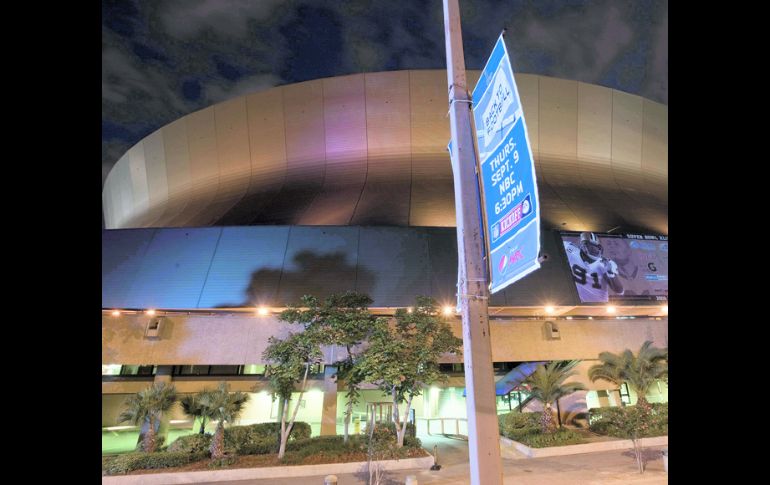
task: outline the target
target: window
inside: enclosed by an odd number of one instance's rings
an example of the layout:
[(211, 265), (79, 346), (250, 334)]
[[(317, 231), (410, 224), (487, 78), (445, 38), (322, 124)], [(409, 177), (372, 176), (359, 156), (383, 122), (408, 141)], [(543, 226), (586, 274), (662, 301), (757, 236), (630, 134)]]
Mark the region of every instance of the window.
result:
[(118, 364), (111, 364), (109, 365), (102, 365), (102, 374), (103, 376), (107, 376), (120, 375), (122, 365)]
[[(194, 365), (174, 366), (172, 371), (173, 375), (184, 376), (225, 376), (248, 375), (265, 375), (265, 365), (249, 364), (251, 365)], [(311, 368), (311, 373), (315, 371)]]
[(209, 375), (209, 365), (187, 365), (185, 366), (174, 366), (172, 374), (176, 375)]
[(240, 370), (240, 366), (236, 365), (211, 365), (209, 371), (209, 375), (238, 375)]
[(624, 382), (620, 388), (619, 391), (622, 405), (630, 405), (631, 403), (630, 394), (627, 383)]
[(154, 375), (156, 371), (156, 367), (153, 365), (121, 365), (120, 376), (149, 376)]
[(265, 375), (265, 365), (248, 364), (241, 367), (241, 374), (246, 375)]
[(493, 371), (497, 373), (506, 373), (514, 368), (520, 363), (516, 362), (493, 362)]
[(439, 371), (443, 373), (464, 373), (464, 367), (462, 363), (445, 363), (443, 364), (439, 364)]

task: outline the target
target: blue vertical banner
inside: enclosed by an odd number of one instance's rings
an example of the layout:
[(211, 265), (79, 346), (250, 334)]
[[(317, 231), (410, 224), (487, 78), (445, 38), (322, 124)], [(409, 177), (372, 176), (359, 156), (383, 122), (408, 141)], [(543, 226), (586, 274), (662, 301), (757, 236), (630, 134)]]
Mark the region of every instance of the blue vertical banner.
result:
[(540, 224), (539, 201), (534, 164), (521, 103), (502, 33), (496, 43), (472, 95), (477, 147), (479, 154), (479, 182), (481, 186), (483, 223), (485, 232), (487, 259), (490, 270), (490, 293), (501, 290), (539, 268), (540, 236)]

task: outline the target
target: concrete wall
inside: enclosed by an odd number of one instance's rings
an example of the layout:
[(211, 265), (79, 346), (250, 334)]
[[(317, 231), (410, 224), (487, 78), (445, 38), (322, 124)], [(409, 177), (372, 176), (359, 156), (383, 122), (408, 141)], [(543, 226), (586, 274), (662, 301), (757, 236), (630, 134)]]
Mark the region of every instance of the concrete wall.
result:
[[(144, 330), (148, 317), (143, 315), (104, 316), (102, 322), (102, 364), (207, 365), (236, 365), (264, 363), (262, 356), (270, 336), (285, 338), (289, 333), (298, 331), (300, 327), (286, 324), (277, 320), (275, 316), (259, 317), (248, 315), (167, 315), (167, 321), (159, 338), (144, 338)], [(493, 361), (529, 361), (575, 359), (596, 359), (602, 351), (619, 352), (629, 348), (636, 351), (645, 340), (651, 340), (657, 347), (666, 347), (668, 343), (668, 318), (658, 319), (559, 320), (560, 340), (552, 340), (547, 337), (544, 320), (494, 320), (490, 321)], [(336, 348), (333, 356), (330, 348), (324, 352), (325, 364), (344, 357), (344, 350)], [(454, 317), (450, 322), (455, 335), (462, 337), (460, 320)], [(462, 362), (462, 357), (447, 355), (443, 362)]]

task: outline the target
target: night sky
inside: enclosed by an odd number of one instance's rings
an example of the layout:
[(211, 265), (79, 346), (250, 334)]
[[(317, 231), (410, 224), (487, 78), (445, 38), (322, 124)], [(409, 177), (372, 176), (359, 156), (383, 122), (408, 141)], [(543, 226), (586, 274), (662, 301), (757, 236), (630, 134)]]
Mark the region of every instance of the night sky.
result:
[[(102, 9), (102, 180), (121, 155), (144, 137), (181, 116), (234, 97), (280, 85), (345, 74), (410, 69), (445, 69), (442, 0), (103, 0)], [(466, 68), (481, 69), (501, 30), (507, 28), (506, 40), (515, 72), (538, 74), (602, 85), (668, 104), (668, 1), (637, 0), (460, 0)]]

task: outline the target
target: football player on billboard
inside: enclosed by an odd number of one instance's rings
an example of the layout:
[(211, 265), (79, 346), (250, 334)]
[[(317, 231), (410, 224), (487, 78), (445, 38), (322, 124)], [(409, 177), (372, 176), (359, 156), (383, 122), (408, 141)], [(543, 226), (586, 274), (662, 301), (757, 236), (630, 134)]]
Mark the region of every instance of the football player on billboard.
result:
[(596, 234), (589, 232), (582, 232), (580, 236), (578, 245), (568, 241), (564, 242), (569, 264), (580, 298), (582, 302), (608, 302), (608, 288), (618, 295), (623, 295), (623, 286), (618, 276), (618, 266), (613, 260), (603, 257), (603, 249)]

